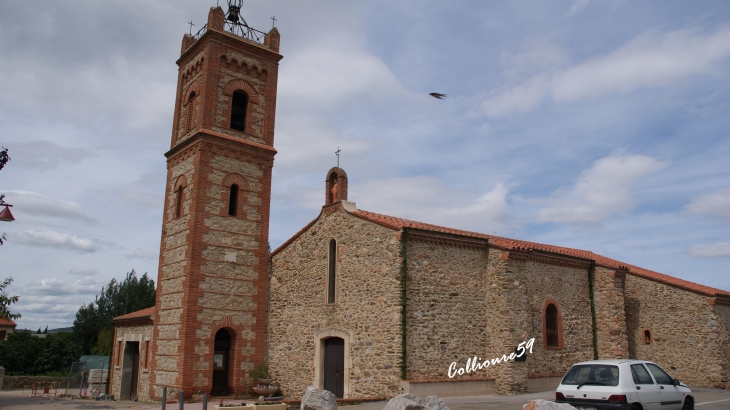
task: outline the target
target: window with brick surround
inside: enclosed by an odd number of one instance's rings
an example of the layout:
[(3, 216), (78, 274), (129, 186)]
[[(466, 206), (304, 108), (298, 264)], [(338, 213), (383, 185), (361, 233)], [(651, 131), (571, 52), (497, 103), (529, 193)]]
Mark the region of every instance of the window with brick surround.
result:
[(229, 206), (228, 215), (233, 216), (237, 216), (237, 204), (239, 188), (237, 184), (232, 184), (230, 188), (229, 199)]
[(148, 361), (149, 357), (149, 341), (145, 341), (145, 352), (144, 367), (147, 368), (149, 367)]
[(183, 188), (181, 185), (175, 192), (175, 218), (179, 218), (181, 216), (182, 210), (182, 198), (183, 194), (182, 192)]
[(194, 90), (189, 96), (187, 101), (186, 114), (186, 124), (185, 129), (186, 133), (193, 129), (194, 104), (194, 100), (196, 96)]
[(336, 299), (335, 300), (336, 270), (336, 239), (331, 239), (329, 243), (328, 260), (328, 269), (327, 292), (327, 304), (334, 304)]
[(249, 98), (247, 94), (242, 91), (238, 90), (233, 93), (232, 98), (231, 117), (231, 121), (230, 128), (236, 130), (245, 131), (245, 124), (247, 107)]

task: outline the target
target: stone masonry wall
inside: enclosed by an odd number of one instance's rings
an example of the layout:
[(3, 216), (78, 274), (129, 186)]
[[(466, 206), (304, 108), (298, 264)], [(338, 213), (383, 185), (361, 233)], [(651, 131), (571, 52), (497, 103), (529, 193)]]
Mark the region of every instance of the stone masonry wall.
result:
[[(323, 343), (314, 337), (330, 328), (351, 336), (350, 350), (345, 352), (346, 383), (349, 376), (349, 397), (390, 397), (396, 395), (400, 387), (401, 340), (401, 290), (400, 286), (401, 244), (396, 238), (397, 232), (348, 214), (341, 207), (340, 202), (323, 209), (323, 213), (314, 224), (273, 256), (270, 286), (270, 315), (268, 331), (270, 369), (273, 377), (280, 382), (286, 398), (300, 398), (307, 386), (313, 385), (316, 371), (315, 355), (316, 343)], [(326, 299), (329, 242), (333, 237), (337, 242), (337, 256), (336, 303), (328, 306)]]
[[(467, 359), (475, 355), (486, 359), (489, 349), (486, 341), (487, 319), (492, 312), (487, 311), (485, 299), (488, 251), (486, 247), (467, 247), (427, 242), (412, 236), (407, 239), (408, 265), (407, 288), (407, 380), (448, 379), (448, 370), (451, 363), (456, 362), (458, 367), (465, 366)], [(477, 377), (485, 377), (485, 373), (456, 376), (453, 380)]]
[[(714, 308), (708, 301), (707, 297), (681, 289), (628, 274), (626, 278), (626, 311), (629, 351), (630, 358), (653, 361), (674, 377), (689, 385), (701, 386), (724, 387), (727, 379), (723, 376), (723, 367), (726, 363), (728, 352), (727, 342), (721, 339), (721, 326)], [(651, 332), (651, 340), (648, 344), (642, 339), (645, 328)]]
[[(180, 335), (182, 324), (182, 309), (181, 302), (187, 285), (185, 272), (188, 266), (187, 256), (190, 250), (190, 228), (191, 206), (196, 186), (194, 176), (197, 146), (192, 146), (168, 163), (168, 172), (165, 207), (163, 218), (163, 233), (158, 281), (156, 309), (156, 338), (153, 349), (154, 353), (153, 364), (156, 391), (152, 394), (156, 397), (161, 397), (161, 386), (175, 386), (179, 373), (178, 367), (180, 348)], [(188, 184), (183, 189), (182, 207), (179, 219), (175, 215), (175, 185), (180, 177), (184, 177)]]
[[(489, 254), (489, 268), (486, 285), (486, 295), (488, 318), (488, 336), (487, 359), (502, 359), (505, 354), (509, 355), (522, 342), (536, 336), (530, 332), (529, 300), (527, 293), (527, 273), (524, 262), (511, 260), (511, 253), (490, 247)], [(490, 365), (485, 373), (495, 379), (495, 394), (514, 394), (527, 392), (527, 379), (529, 366), (534, 358), (527, 352), (528, 356), (527, 362), (503, 362)]]
[(109, 391), (118, 401), (120, 396), (123, 354), (126, 341), (134, 341), (139, 342), (139, 372), (138, 379), (137, 394), (139, 401), (144, 402), (150, 401), (150, 383), (151, 353), (148, 349), (152, 350), (153, 328), (152, 323), (145, 325), (125, 326), (115, 325), (115, 342), (112, 354), (110, 366), (111, 370)]
[[(535, 337), (533, 353), (527, 360), (530, 376), (547, 375), (563, 375), (574, 363), (593, 359), (593, 345), (588, 273), (588, 263), (585, 267), (563, 266), (545, 261), (544, 262), (529, 260), (522, 262), (526, 281), (525, 287), (528, 295), (531, 327), (528, 337)], [(562, 348), (546, 347), (543, 330), (544, 312), (548, 300), (556, 302), (561, 324), (560, 331), (562, 340)]]
[(628, 338), (626, 328), (626, 318), (624, 300), (624, 290), (625, 272), (600, 267), (596, 267), (594, 271), (594, 296), (597, 322), (598, 344), (598, 359), (617, 359), (629, 357), (628, 346)]
[(720, 349), (719, 355), (724, 362), (722, 364), (723, 372), (721, 381), (717, 385), (724, 384), (724, 389), (730, 389), (730, 305), (717, 303), (715, 305), (715, 313), (717, 318), (718, 330), (718, 345)]

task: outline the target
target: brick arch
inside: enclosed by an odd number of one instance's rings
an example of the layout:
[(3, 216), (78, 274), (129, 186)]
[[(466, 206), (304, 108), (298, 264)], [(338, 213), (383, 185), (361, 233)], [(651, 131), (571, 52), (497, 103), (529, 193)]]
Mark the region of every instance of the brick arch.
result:
[[(560, 306), (557, 301), (551, 298), (545, 300), (542, 310), (542, 324), (543, 346), (546, 349), (551, 350), (564, 349), (563, 326), (562, 314), (561, 311)], [(547, 316), (546, 318), (547, 309), (549, 305), (555, 305), (557, 312), (557, 324), (558, 342), (558, 346), (548, 346), (547, 335)]]
[(223, 94), (231, 97), (236, 90), (242, 90), (248, 94), (249, 101), (255, 104), (259, 104), (260, 99), (258, 94), (254, 87), (246, 81), (239, 79), (235, 79), (228, 82), (225, 86), (223, 90)]
[(220, 320), (214, 320), (210, 322), (208, 326), (212, 333), (213, 338), (218, 331), (223, 328), (233, 330), (233, 336), (238, 336), (245, 328), (244, 323), (235, 323), (230, 315), (226, 315)]
[(229, 187), (234, 184), (238, 185), (240, 190), (248, 190), (249, 186), (248, 182), (244, 177), (239, 174), (234, 173), (230, 173), (223, 177), (221, 184), (222, 186)]
[(174, 187), (173, 192), (178, 190), (179, 188), (183, 188), (187, 187), (187, 180), (185, 176), (186, 175), (182, 175), (177, 178), (177, 179), (174, 185)]
[[(327, 173), (326, 181), (325, 204), (326, 206), (339, 201), (347, 201), (348, 181), (346, 172), (342, 168), (336, 167), (332, 167)], [(337, 187), (337, 191), (333, 192), (336, 183)]]
[(183, 105), (187, 105), (189, 96), (191, 92), (195, 92), (196, 97), (200, 95), (200, 85), (199, 81), (195, 81), (190, 85), (188, 86), (183, 95)]

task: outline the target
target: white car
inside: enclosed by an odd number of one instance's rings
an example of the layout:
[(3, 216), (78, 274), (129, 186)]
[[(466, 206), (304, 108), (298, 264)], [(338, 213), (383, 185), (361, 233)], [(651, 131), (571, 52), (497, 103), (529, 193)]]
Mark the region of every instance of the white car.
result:
[(577, 409), (590, 410), (624, 409), (629, 410), (694, 410), (694, 400), (691, 390), (678, 380), (671, 377), (657, 365), (647, 361), (622, 359), (624, 360), (600, 360), (577, 363), (570, 368), (556, 390), (556, 402), (569, 404)]

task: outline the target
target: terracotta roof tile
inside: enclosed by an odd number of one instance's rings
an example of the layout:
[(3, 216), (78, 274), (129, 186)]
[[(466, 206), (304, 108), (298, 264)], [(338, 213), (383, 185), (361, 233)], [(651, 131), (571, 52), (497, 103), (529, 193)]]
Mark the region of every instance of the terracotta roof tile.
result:
[(126, 320), (141, 318), (148, 317), (153, 317), (155, 313), (155, 306), (148, 308), (133, 312), (113, 318), (113, 321)]
[(486, 239), (492, 244), (507, 250), (538, 251), (554, 253), (594, 261), (599, 265), (614, 269), (626, 269), (633, 275), (709, 296), (723, 295), (730, 296), (730, 292), (677, 278), (632, 265), (599, 255), (589, 251), (525, 241), (511, 239), (497, 236), (445, 227), (375, 213), (358, 209), (351, 214), (395, 230), (399, 230), (403, 228), (419, 229), (462, 236)]
[(12, 319), (8, 318), (0, 318), (0, 326), (17, 326), (17, 325)]

